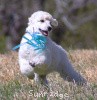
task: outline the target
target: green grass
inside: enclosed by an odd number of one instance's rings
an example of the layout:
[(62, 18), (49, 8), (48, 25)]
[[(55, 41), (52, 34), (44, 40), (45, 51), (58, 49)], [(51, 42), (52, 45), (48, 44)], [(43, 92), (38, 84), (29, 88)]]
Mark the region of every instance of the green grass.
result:
[(96, 69), (97, 63), (97, 51), (95, 50), (69, 50), (69, 57), (71, 61), (75, 67), (76, 70), (78, 71), (87, 79), (88, 83), (87, 85), (79, 86), (77, 86), (77, 85), (63, 80), (58, 73), (55, 72), (48, 75), (47, 78), (49, 82), (49, 88), (45, 87), (46, 86), (40, 85), (32, 84), (30, 80), (25, 77), (20, 73), (19, 68), (18, 62), (17, 53), (13, 52), (6, 54), (1, 54), (0, 57), (0, 100), (50, 100), (48, 99), (53, 100), (97, 100), (97, 67)]
[[(94, 86), (93, 84), (89, 84), (85, 86), (77, 86), (73, 84), (66, 82), (61, 81), (63, 80), (59, 81), (63, 83), (59, 83), (54, 80), (54, 82), (49, 81), (51, 82), (50, 84), (50, 88), (48, 89), (45, 87), (41, 85), (37, 86), (33, 86), (33, 84), (31, 87), (31, 83), (27, 85), (28, 84), (23, 83), (25, 84), (20, 83), (19, 80), (15, 80), (11, 82), (9, 82), (6, 84), (0, 85), (0, 99), (3, 100), (22, 100), (26, 99), (27, 100), (31, 100), (31, 97), (34, 100), (34, 99), (41, 100), (47, 100), (49, 97), (51, 100), (55, 99), (53, 100), (64, 100), (62, 99), (69, 100), (96, 100), (97, 98), (97, 85)], [(52, 78), (54, 78), (53, 75)]]
[(14, 95), (17, 91), (18, 93), (21, 88), (21, 86), (18, 81), (15, 80), (15, 81), (10, 82), (6, 84), (0, 85), (0, 95), (1, 93), (0, 98), (3, 99), (10, 100), (15, 97), (14, 96)]
[(5, 51), (5, 37), (4, 36), (0, 36), (0, 53), (4, 53)]

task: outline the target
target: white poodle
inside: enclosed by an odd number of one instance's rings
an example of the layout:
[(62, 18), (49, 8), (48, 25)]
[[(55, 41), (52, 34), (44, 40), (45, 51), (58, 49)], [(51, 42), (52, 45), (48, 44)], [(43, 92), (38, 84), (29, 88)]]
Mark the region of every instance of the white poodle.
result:
[(26, 32), (21, 41), (19, 52), (19, 62), (21, 73), (28, 77), (28, 78), (33, 79), (34, 77), (35, 82), (42, 82), (44, 84), (48, 84), (47, 80), (46, 79), (46, 75), (54, 71), (56, 71), (60, 74), (63, 79), (67, 79), (68, 81), (72, 81), (78, 84), (80, 83), (84, 83), (86, 82), (84, 78), (78, 73), (74, 70), (67, 56), (66, 52), (62, 47), (58, 45), (50, 39), (49, 34), (51, 32), (52, 28), (58, 25), (58, 23), (49, 13), (42, 11), (38, 11), (31, 15), (31, 17), (29, 19), (28, 27), (26, 28)]

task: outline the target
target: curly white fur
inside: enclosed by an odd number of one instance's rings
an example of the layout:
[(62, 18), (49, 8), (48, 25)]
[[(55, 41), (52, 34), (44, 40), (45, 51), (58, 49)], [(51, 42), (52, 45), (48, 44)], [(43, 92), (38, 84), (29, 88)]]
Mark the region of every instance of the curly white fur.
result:
[[(42, 80), (42, 82), (47, 84), (46, 75), (54, 71), (58, 71), (63, 78), (63, 79), (67, 79), (69, 81), (75, 81), (77, 83), (82, 83), (86, 82), (84, 78), (74, 70), (67, 56), (66, 52), (62, 47), (58, 45), (54, 42), (52, 41), (48, 35), (50, 32), (52, 28), (52, 26), (57, 26), (58, 24), (58, 22), (48, 13), (43, 11), (39, 11), (32, 14), (32, 15), (29, 19), (28, 27), (26, 28), (26, 32), (27, 31), (33, 34), (33, 32), (39, 32), (43, 35), (46, 35), (47, 41), (46, 45), (46, 49), (43, 52), (39, 53), (35, 50), (34, 51), (34, 47), (28, 48), (29, 44), (26, 44), (20, 47), (19, 52), (19, 61), (21, 73), (32, 79), (34, 78), (36, 82), (38, 82)], [(25, 36), (30, 39), (31, 39), (31, 36), (27, 33), (25, 33)], [(22, 37), (21, 43), (23, 43), (27, 41), (23, 38)], [(41, 29), (42, 31), (39, 30)]]

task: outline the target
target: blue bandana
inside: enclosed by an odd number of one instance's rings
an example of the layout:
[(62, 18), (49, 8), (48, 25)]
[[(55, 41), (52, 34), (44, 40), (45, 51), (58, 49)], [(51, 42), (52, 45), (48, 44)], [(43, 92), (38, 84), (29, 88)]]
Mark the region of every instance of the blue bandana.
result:
[(26, 44), (26, 43), (30, 45), (31, 48), (31, 46), (35, 48), (34, 50), (36, 50), (43, 51), (46, 47), (46, 43), (47, 41), (46, 36), (43, 35), (38, 32), (34, 32), (33, 34), (30, 34), (30, 32), (26, 32), (33, 38), (29, 39), (25, 36), (22, 37), (27, 40), (27, 42), (20, 44), (14, 47), (13, 50), (15, 50), (19, 48), (21, 46)]

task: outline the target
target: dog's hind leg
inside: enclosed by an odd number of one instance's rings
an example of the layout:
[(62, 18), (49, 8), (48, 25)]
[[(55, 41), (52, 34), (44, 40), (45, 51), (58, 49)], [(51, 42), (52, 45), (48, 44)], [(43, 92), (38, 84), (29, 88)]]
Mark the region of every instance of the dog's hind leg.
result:
[(35, 74), (35, 79), (34, 77), (35, 82), (39, 84), (40, 83), (46, 86), (48, 86), (48, 82), (46, 78), (46, 75), (40, 75), (36, 73)]
[(41, 80), (41, 83), (45, 85), (48, 85), (48, 82), (46, 78), (46, 75), (42, 75), (40, 76)]
[(72, 81), (78, 84), (79, 85), (86, 83), (86, 81), (80, 74), (75, 71), (73, 67), (68, 58), (65, 58), (65, 62), (64, 65), (60, 66), (62, 67), (60, 71), (60, 73), (61, 77), (62, 77), (66, 80), (67, 78), (68, 81)]

